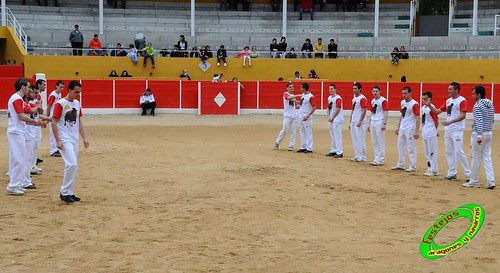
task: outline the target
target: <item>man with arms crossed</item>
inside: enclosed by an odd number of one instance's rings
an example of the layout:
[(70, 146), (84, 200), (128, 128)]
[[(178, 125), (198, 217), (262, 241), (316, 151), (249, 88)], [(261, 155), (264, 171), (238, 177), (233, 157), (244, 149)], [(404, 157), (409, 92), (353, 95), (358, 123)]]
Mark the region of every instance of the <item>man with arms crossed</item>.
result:
[(371, 113), (370, 119), (368, 123), (368, 131), (370, 132), (374, 153), (374, 161), (369, 164), (375, 166), (383, 165), (385, 161), (385, 133), (388, 115), (388, 100), (380, 95), (380, 87), (376, 85), (372, 89), (372, 93), (374, 97), (371, 102)]
[(361, 92), (363, 86), (359, 83), (355, 82), (353, 85), (353, 89), (354, 97), (352, 100), (353, 109), (350, 116), (350, 123), (349, 128), (351, 131), (351, 136), (353, 144), (355, 155), (350, 161), (362, 162), (366, 162), (366, 146), (365, 123), (365, 119), (367, 106), (368, 102), (365, 96)]
[(71, 81), (68, 86), (68, 95), (56, 102), (52, 116), (52, 127), (58, 148), (65, 163), (65, 167), (63, 181), (60, 192), (60, 199), (67, 203), (72, 203), (76, 201), (80, 201), (80, 198), (75, 196), (73, 192), (78, 164), (77, 162), (79, 149), (79, 135), (82, 136), (85, 149), (89, 147), (89, 142), (86, 137), (83, 124), (81, 120), (82, 113), (80, 103), (77, 99), (81, 92), (82, 85), (77, 81)]
[(439, 109), (432, 106), (429, 102), (425, 103), (431, 110), (433, 112), (438, 115), (443, 112), (447, 112), (447, 119), (443, 122), (445, 133), (444, 137), (445, 143), (445, 150), (449, 168), (447, 175), (442, 179), (453, 180), (457, 179), (457, 157), (465, 173), (466, 182), (469, 182), (471, 173), (466, 156), (463, 150), (463, 138), (465, 126), (465, 120), (467, 108), (467, 102), (465, 98), (459, 94), (460, 90), (460, 85), (455, 82), (449, 83), (448, 92), (450, 97), (446, 101)]
[(391, 168), (393, 170), (405, 170), (405, 148), (407, 148), (410, 163), (409, 168), (406, 169), (407, 172), (414, 172), (416, 169), (417, 152), (416, 151), (416, 141), (419, 137), (420, 111), (419, 105), (411, 96), (411, 88), (407, 86), (402, 89), (403, 100), (401, 102), (401, 116), (399, 120), (397, 128), (395, 132), (398, 136), (398, 162), (396, 166)]
[(328, 98), (328, 103), (327, 114), (329, 125), (330, 130), (331, 146), (331, 151), (325, 156), (332, 156), (335, 158), (343, 158), (342, 128), (343, 122), (344, 121), (343, 112), (343, 107), (342, 98), (336, 92), (336, 85), (332, 83), (329, 87), (330, 96)]
[[(64, 89), (64, 82), (60, 80), (59, 79), (56, 83), (56, 89), (49, 94), (47, 104), (47, 108), (46, 115), (50, 117), (52, 116), (53, 109), (56, 102), (61, 99), (61, 94)], [(52, 126), (49, 126), (50, 134), (49, 140), (50, 144), (50, 156), (55, 157), (59, 157), (61, 156), (56, 146), (56, 141), (52, 130)]]
[(296, 133), (297, 116), (296, 105), (297, 101), (296, 98), (300, 98), (301, 95), (293, 95), (294, 87), (292, 82), (289, 82), (286, 87), (288, 90), (283, 93), (283, 103), (284, 107), (283, 116), (283, 127), (278, 136), (275, 142), (274, 148), (277, 150), (285, 135), (290, 130), (290, 142), (288, 147), (288, 151), (292, 151), (295, 145)]
[(429, 91), (427, 91), (422, 94), (422, 100), (424, 104), (422, 107), (421, 109), (422, 117), (422, 137), (424, 149), (425, 156), (427, 161), (427, 171), (423, 174), (426, 176), (438, 176), (438, 146), (437, 141), (438, 133), (437, 129), (439, 125), (439, 121), (438, 117), (435, 113), (431, 111), (429, 107), (425, 105), (428, 101), (432, 106), (432, 93)]
[(301, 87), (302, 95), (299, 112), (301, 145), (300, 148), (297, 152), (308, 153), (313, 153), (313, 146), (312, 123), (312, 115), (316, 109), (314, 97), (310, 92), (308, 83), (302, 83)]
[(496, 188), (495, 181), (494, 171), (491, 158), (491, 145), (494, 117), (494, 107), (491, 100), (485, 98), (486, 89), (482, 86), (475, 86), (472, 92), (472, 97), (476, 102), (473, 108), (473, 116), (474, 122), (472, 127), (471, 146), (471, 154), (472, 156), (470, 181), (462, 185), (465, 187), (471, 187), (480, 188), (478, 176), (480, 168), (481, 160), (483, 161), (487, 182), (486, 189), (492, 189)]

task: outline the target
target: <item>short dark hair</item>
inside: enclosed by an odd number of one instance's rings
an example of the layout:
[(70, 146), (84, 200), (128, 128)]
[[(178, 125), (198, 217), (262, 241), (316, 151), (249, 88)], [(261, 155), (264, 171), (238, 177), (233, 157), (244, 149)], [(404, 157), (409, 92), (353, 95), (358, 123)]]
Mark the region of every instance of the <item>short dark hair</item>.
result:
[(373, 89), (377, 89), (379, 92), (381, 90), (379, 86), (377, 85), (375, 85), (371, 88)]
[(29, 88), (31, 88), (33, 90), (39, 90), (38, 86), (36, 85), (30, 85)]
[(59, 80), (56, 82), (56, 86), (58, 86), (62, 84), (63, 86), (64, 84), (65, 83), (61, 80)]
[(76, 25), (73, 27), (78, 28), (79, 28), (79, 25), (78, 24), (74, 24)]
[(149, 87), (145, 90), (151, 92), (151, 88), (150, 89)]
[(459, 91), (460, 91), (460, 84), (456, 82), (452, 82), (448, 85), (453, 86), (453, 88)]
[(117, 43), (117, 46), (122, 46), (122, 44), (121, 43)]
[(42, 79), (38, 79), (35, 84), (38, 86), (39, 85), (43, 83), (44, 82), (46, 82), (46, 80)]
[(430, 91), (426, 91), (422, 93), (422, 96), (426, 96), (431, 99), (432, 99), (432, 92)]
[(302, 83), (301, 85), (304, 89), (308, 91), (309, 89), (309, 84), (307, 83)]
[(335, 90), (336, 88), (336, 84), (331, 84), (328, 86), (334, 87)]
[(293, 84), (292, 82), (288, 82), (286, 86), (287, 88), (294, 85)]
[(68, 90), (74, 90), (75, 87), (82, 87), (82, 85), (79, 81), (73, 80), (74, 81), (70, 81), (68, 85)]
[(479, 94), (481, 99), (486, 97), (485, 96), (486, 92), (485, 87), (484, 87), (480, 85), (473, 87), (473, 91), (477, 94)]
[(312, 41), (308, 38), (307, 38), (304, 40), (310, 42)]
[(93, 38), (94, 36), (94, 38), (99, 36), (97, 35), (99, 34), (94, 34)]
[(18, 78), (20, 79), (16, 80), (15, 84), (14, 84), (16, 92), (21, 90), (22, 86), (27, 86), (29, 85), (29, 81), (27, 79), (23, 78)]
[(405, 90), (409, 93), (413, 92), (412, 91), (410, 87), (408, 86), (406, 86), (401, 89), (404, 90)]
[(362, 89), (362, 85), (360, 83), (356, 82), (352, 85), (355, 86), (359, 89), (361, 90)]

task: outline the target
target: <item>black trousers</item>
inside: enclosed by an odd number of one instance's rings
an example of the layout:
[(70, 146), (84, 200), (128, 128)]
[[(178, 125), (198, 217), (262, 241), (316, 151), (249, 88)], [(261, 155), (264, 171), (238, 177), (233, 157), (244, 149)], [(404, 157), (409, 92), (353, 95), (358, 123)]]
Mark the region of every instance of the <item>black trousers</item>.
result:
[(146, 111), (147, 109), (151, 109), (151, 110), (150, 114), (153, 115), (155, 114), (156, 102), (152, 102), (148, 103), (142, 103), (141, 105), (142, 111), (142, 115), (146, 115)]
[(73, 50), (73, 56), (82, 56), (82, 54), (83, 42), (79, 43), (71, 43)]

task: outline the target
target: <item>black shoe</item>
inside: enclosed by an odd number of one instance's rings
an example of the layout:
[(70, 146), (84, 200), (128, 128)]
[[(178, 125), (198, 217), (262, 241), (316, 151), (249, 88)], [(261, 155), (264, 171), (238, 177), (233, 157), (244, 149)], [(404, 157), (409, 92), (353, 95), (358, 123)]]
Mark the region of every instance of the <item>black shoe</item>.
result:
[(155, 113), (153, 112), (150, 113), (151, 116), (155, 116)]
[(336, 158), (343, 158), (343, 154), (337, 154), (333, 157)]
[(37, 163), (36, 161), (37, 165), (39, 163), (43, 163), (43, 160), (39, 158), (37, 158)]
[(76, 202), (82, 201), (80, 200), (82, 199), (74, 195), (69, 196)]
[(61, 155), (59, 151), (57, 151), (53, 153), (49, 156), (54, 157), (61, 157)]
[(76, 201), (69, 195), (64, 195), (64, 197), (61, 193), (60, 195), (60, 199), (66, 203), (72, 203)]
[(328, 156), (333, 156), (333, 157), (337, 155), (336, 153), (329, 153), (325, 155)]
[(305, 150), (304, 153), (313, 153), (313, 151), (311, 150)]
[(147, 115), (146, 114), (145, 110), (144, 113), (143, 111), (141, 115), (143, 116)]
[(25, 189), (37, 189), (36, 185), (33, 183), (30, 185), (23, 188)]
[(303, 153), (307, 150), (305, 149), (301, 149), (297, 150), (297, 153)]

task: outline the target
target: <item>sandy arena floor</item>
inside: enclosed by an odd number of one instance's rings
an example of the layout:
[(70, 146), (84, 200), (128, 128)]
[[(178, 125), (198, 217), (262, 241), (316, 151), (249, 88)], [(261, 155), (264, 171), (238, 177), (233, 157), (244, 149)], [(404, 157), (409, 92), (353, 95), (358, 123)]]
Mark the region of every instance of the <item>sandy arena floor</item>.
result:
[[(41, 152), (43, 175), (33, 177), (38, 188), (21, 197), (5, 195), (8, 163), (8, 146), (5, 132), (6, 116), (1, 113), (0, 138), (0, 272), (338, 272), (399, 273), (500, 272), (500, 189), (485, 190), (485, 171), (481, 170), (482, 189), (464, 189), (463, 170), (459, 170), (460, 181), (449, 182), (421, 175), (426, 169), (421, 139), (418, 143), (418, 172), (410, 173), (389, 170), (397, 161), (395, 126), (397, 119), (391, 119), (386, 137), (386, 166), (377, 167), (351, 162), (352, 146), (346, 122), (344, 126), (344, 159), (325, 158), (330, 146), (326, 116), (315, 116), (314, 121), (314, 154), (301, 154), (286, 151), (288, 135), (278, 151), (273, 150), (273, 143), (281, 127), (281, 115), (209, 116), (159, 114), (155, 117), (120, 115), (83, 117), (91, 144), (90, 149), (81, 149), (75, 193), (83, 199), (79, 204), (65, 205), (58, 197), (63, 171), (63, 159), (48, 157), (48, 130), (44, 130), (43, 146)], [(439, 260), (426, 260), (419, 254), (419, 244), (427, 229), (442, 215), (466, 203), (482, 204), (486, 212), (486, 220), (478, 235), (465, 247)], [(461, 218), (446, 226), (435, 240), (438, 245), (445, 245), (457, 239), (469, 226), (468, 220)], [(496, 135), (493, 147), (493, 160), (496, 171), (500, 173), (500, 140)], [(445, 174), (447, 169), (442, 138), (440, 136), (440, 173)], [(373, 159), (371, 142), (367, 136), (368, 160)], [(470, 129), (466, 134), (467, 144), (470, 136)]]

